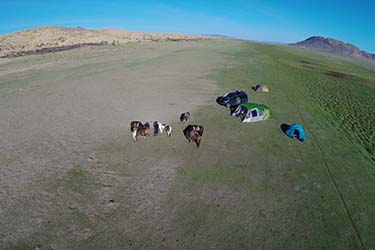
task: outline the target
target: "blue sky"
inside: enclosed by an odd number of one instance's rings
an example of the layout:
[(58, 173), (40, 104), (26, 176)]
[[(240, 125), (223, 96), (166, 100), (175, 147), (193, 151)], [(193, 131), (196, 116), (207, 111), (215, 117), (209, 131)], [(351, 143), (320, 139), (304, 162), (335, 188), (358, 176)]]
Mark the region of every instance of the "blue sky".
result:
[(197, 34), (221, 34), (239, 38), (261, 41), (288, 43), (305, 39), (310, 36), (317, 35), (327, 36), (355, 44), (362, 49), (375, 53), (375, 1), (367, 0), (363, 1), (331, 0), (296, 1), (286, 0), (254, 1), (250, 0), (216, 1), (175, 0), (153, 1), (148, 0), (130, 1), (98, 1), (66, 0), (62, 1), (32, 0), (0, 0), (0, 34), (10, 33), (18, 30), (50, 25), (91, 28), (116, 28), (139, 31), (172, 32), (177, 32)]

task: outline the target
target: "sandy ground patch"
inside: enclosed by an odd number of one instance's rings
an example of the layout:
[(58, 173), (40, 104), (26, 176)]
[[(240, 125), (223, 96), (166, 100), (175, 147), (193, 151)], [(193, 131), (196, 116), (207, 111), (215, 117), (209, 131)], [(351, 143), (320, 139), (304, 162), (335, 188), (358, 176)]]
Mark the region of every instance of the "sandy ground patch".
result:
[[(64, 199), (56, 199), (59, 195), (66, 198), (67, 192), (60, 187), (51, 193), (45, 192), (44, 181), (53, 178), (57, 183), (73, 170), (83, 166), (89, 166), (88, 175), (106, 172), (99, 167), (91, 167), (90, 157), (94, 159), (97, 146), (119, 138), (126, 141), (126, 145), (132, 146), (129, 130), (130, 120), (152, 121), (157, 120), (172, 124), (177, 123), (180, 112), (191, 111), (211, 100), (216, 88), (208, 76), (223, 62), (214, 51), (220, 49), (220, 45), (212, 46), (207, 42), (169, 43), (149, 43), (115, 47), (88, 48), (52, 54), (26, 57), (1, 62), (0, 89), (0, 124), (1, 142), (0, 155), (1, 167), (0, 181), (1, 185), (0, 198), (0, 236), (4, 241), (16, 242), (35, 234), (51, 214), (63, 208)], [(157, 175), (173, 180), (173, 168), (179, 162), (177, 157), (169, 162), (162, 162), (161, 166), (173, 167)], [(164, 189), (147, 184), (145, 188), (151, 196), (147, 199), (152, 201), (152, 191)], [(100, 197), (106, 197), (105, 182), (98, 192)], [(101, 179), (113, 185), (111, 177)], [(153, 170), (149, 168), (148, 175), (154, 178)], [(96, 209), (91, 209), (93, 217), (97, 213)], [(90, 215), (90, 208), (83, 212)], [(169, 182), (162, 179), (166, 186)], [(139, 209), (148, 204), (144, 203)], [(161, 170), (155, 167), (156, 172)], [(176, 129), (174, 133), (181, 132)]]

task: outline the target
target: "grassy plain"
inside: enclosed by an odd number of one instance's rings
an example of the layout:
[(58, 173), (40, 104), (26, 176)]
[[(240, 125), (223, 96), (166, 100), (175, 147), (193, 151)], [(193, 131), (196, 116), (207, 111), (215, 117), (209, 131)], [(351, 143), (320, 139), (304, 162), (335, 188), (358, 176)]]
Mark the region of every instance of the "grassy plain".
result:
[[(0, 91), (2, 145), (1, 152), (1, 173), (0, 248), (9, 249), (284, 249), (375, 249), (375, 154), (374, 150), (375, 122), (375, 65), (293, 48), (229, 40), (179, 43), (153, 43), (69, 51), (43, 56), (33, 56), (1, 62)], [(214, 101), (219, 94), (240, 88), (248, 93), (251, 101), (265, 104), (272, 109), (272, 120), (251, 124), (242, 124)], [(174, 129), (172, 137), (151, 137), (132, 144), (128, 126), (129, 120), (151, 121), (156, 119), (170, 123)], [(183, 125), (178, 122), (178, 114), (188, 110), (192, 112), (192, 123), (204, 125), (205, 129), (200, 149), (188, 143), (182, 135)], [(280, 124), (300, 122), (306, 129), (308, 140), (304, 143), (290, 139), (281, 132)], [(272, 92), (265, 94), (252, 92), (251, 87), (260, 83), (268, 84)]]

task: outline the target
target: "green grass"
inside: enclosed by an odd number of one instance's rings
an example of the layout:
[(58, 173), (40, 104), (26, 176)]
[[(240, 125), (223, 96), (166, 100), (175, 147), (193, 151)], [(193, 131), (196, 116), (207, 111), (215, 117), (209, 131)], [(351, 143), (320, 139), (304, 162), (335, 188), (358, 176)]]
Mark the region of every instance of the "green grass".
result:
[[(220, 249), (245, 249), (249, 247), (256, 249), (361, 249), (361, 244), (349, 218), (349, 213), (365, 247), (373, 247), (375, 227), (369, 223), (369, 218), (374, 216), (374, 130), (375, 84), (374, 79), (375, 67), (367, 63), (363, 69), (360, 63), (325, 55), (322, 60), (318, 54), (285, 47), (243, 43), (240, 50), (224, 54), (233, 63), (230, 68), (222, 70), (216, 78), (222, 91), (242, 89), (249, 93), (251, 101), (267, 104), (273, 112), (273, 120), (255, 124), (243, 124), (228, 115), (228, 111), (221, 107), (209, 106), (198, 114), (198, 122), (208, 128), (201, 149), (186, 156), (186, 166), (179, 171), (176, 188), (180, 193), (176, 197), (192, 196), (196, 198), (184, 202), (172, 195), (170, 202), (178, 210), (178, 216), (175, 222), (181, 238), (194, 232), (201, 236), (191, 242), (192, 249), (204, 249), (214, 246)], [(281, 123), (290, 123), (301, 122), (307, 131), (307, 143), (300, 143), (283, 135), (279, 127)], [(268, 94), (251, 93), (250, 87), (259, 83), (267, 83), (272, 91)], [(346, 205), (346, 210), (326, 171), (324, 161), (326, 161)], [(324, 74), (327, 68), (331, 71), (354, 75), (343, 78)], [(302, 61), (314, 62), (313, 69), (304, 67)], [(221, 202), (226, 204), (219, 207), (214, 205)], [(204, 201), (212, 195), (212, 202)], [(319, 147), (324, 151), (322, 156)]]
[[(212, 76), (219, 86), (218, 95), (230, 90), (242, 89), (249, 93), (251, 102), (264, 103), (271, 108), (273, 115), (272, 120), (251, 124), (241, 124), (238, 119), (229, 116), (228, 110), (215, 104), (216, 96), (212, 96), (211, 104), (193, 113), (193, 121), (206, 127), (200, 149), (182, 139), (176, 130), (183, 129), (181, 125), (174, 125), (175, 131), (172, 144), (167, 141), (142, 141), (142, 145), (127, 148), (120, 145), (103, 150), (110, 155), (127, 154), (127, 170), (142, 176), (142, 170), (136, 171), (137, 167), (156, 161), (162, 154), (164, 158), (178, 156), (183, 158), (173, 185), (169, 190), (167, 202), (162, 206), (166, 214), (175, 214), (162, 220), (171, 220), (161, 232), (150, 224), (136, 226), (133, 231), (145, 231), (144, 235), (123, 233), (115, 240), (119, 246), (152, 249), (167, 247), (177, 249), (361, 249), (362, 245), (348, 215), (350, 215), (365, 247), (370, 250), (375, 244), (375, 226), (370, 222), (374, 215), (375, 203), (373, 147), (374, 123), (374, 78), (375, 66), (338, 58), (285, 47), (263, 45), (251, 43), (227, 42), (231, 45), (224, 51), (214, 50), (227, 59), (221, 71)], [(288, 138), (281, 132), (280, 124), (301, 122), (307, 133), (307, 140), (304, 144)], [(92, 244), (83, 243), (79, 246), (98, 250), (118, 231), (114, 229), (94, 237)], [(267, 83), (272, 91), (268, 94), (253, 93), (250, 88), (259, 83)], [(347, 78), (338, 78), (323, 73), (327, 70), (353, 75)], [(331, 172), (345, 203), (346, 209), (327, 172), (327, 166)], [(145, 159), (135, 153), (140, 147), (146, 153)], [(115, 224), (121, 214), (129, 214), (124, 210), (111, 221)], [(312, 68), (306, 68), (302, 61), (311, 62)], [(211, 44), (214, 49), (220, 42)], [(143, 226), (152, 228), (147, 231)]]
[[(77, 223), (79, 230), (89, 229), (91, 233), (89, 237), (63, 244), (67, 249), (374, 249), (375, 245), (375, 157), (374, 147), (375, 125), (375, 65), (371, 64), (288, 47), (233, 41), (206, 41), (204, 46), (196, 50), (178, 51), (168, 56), (182, 56), (186, 53), (199, 53), (207, 56), (218, 55), (225, 59), (222, 65), (207, 77), (218, 84), (217, 93), (210, 98), (210, 103), (192, 114), (192, 123), (204, 125), (205, 129), (200, 149), (186, 141), (181, 132), (185, 125), (173, 123), (173, 137), (150, 138), (131, 145), (130, 135), (96, 147), (101, 170), (112, 171), (119, 178), (113, 195), (119, 207), (110, 213), (102, 214), (89, 218), (78, 210), (68, 212), (53, 225), (46, 225), (44, 232), (57, 229), (59, 237), (69, 236), (69, 225)], [(215, 104), (216, 95), (240, 88), (249, 94), (251, 102), (267, 104), (272, 112), (272, 119), (257, 123), (243, 124), (236, 118), (231, 117), (228, 110)], [(95, 199), (95, 188), (99, 182), (86, 168), (77, 167), (56, 183), (50, 186), (54, 190), (61, 190), (66, 199), (70, 199), (88, 208)], [(300, 122), (306, 130), (307, 141), (303, 143), (286, 137), (279, 128), (282, 123), (290, 124)], [(172, 182), (166, 191), (158, 186), (163, 184), (163, 173), (176, 164)], [(270, 88), (270, 93), (255, 93), (250, 88), (260, 83), (266, 83)], [(154, 197), (163, 192), (167, 192), (159, 201)], [(156, 200), (155, 204), (147, 206), (148, 202)], [(169, 57), (157, 59), (163, 62)], [(76, 197), (86, 197), (80, 201)], [(8, 249), (17, 249), (12, 245)]]
[[(229, 116), (229, 111), (215, 104), (216, 96), (212, 96), (211, 104), (193, 113), (193, 123), (201, 124), (206, 128), (200, 149), (180, 138), (173, 140), (174, 155), (170, 150), (171, 144), (166, 141), (144, 141), (141, 146), (148, 158), (172, 157), (176, 155), (182, 158), (182, 164), (177, 170), (177, 175), (163, 208), (166, 214), (175, 214), (164, 219), (172, 220), (162, 232), (156, 233), (150, 224), (151, 232), (132, 236), (133, 244), (129, 245), (129, 234), (122, 234), (125, 240), (117, 239), (118, 245), (138, 248), (155, 249), (166, 247), (179, 249), (362, 249), (360, 238), (367, 250), (375, 245), (375, 227), (370, 222), (374, 215), (375, 203), (373, 146), (374, 118), (374, 74), (375, 68), (371, 65), (290, 48), (247, 43), (227, 42), (231, 45), (224, 51), (215, 50), (228, 60), (219, 73), (212, 75), (219, 87), (217, 95), (230, 90), (242, 89), (250, 94), (250, 101), (264, 103), (271, 108), (273, 115), (272, 120), (251, 124), (241, 124), (238, 119)], [(281, 132), (280, 124), (300, 122), (306, 128), (307, 140), (304, 144), (288, 138)], [(148, 165), (135, 153), (138, 149), (130, 147), (122, 150), (130, 162), (136, 162), (131, 171), (138, 165)], [(267, 83), (272, 91), (268, 94), (254, 93), (250, 88), (259, 83)], [(96, 244), (90, 244), (88, 248), (100, 249), (99, 239), (109, 239), (112, 232), (97, 237)], [(345, 78), (339, 78), (323, 73), (328, 70), (350, 75)], [(338, 185), (339, 193), (334, 189), (333, 180)], [(312, 68), (303, 67), (307, 62), (311, 62)], [(332, 173), (333, 179), (327, 174), (327, 168)], [(175, 131), (184, 127), (176, 124)]]
[(77, 166), (77, 167), (70, 170), (59, 180), (55, 180), (48, 184), (49, 188), (52, 192), (60, 190), (71, 192), (73, 193), (87, 196), (94, 191), (98, 184), (96, 179), (86, 170), (81, 167)]
[(4, 250), (20, 250), (41, 249), (41, 245), (37, 243), (29, 243), (19, 242), (21, 243), (14, 244), (10, 244), (5, 247)]

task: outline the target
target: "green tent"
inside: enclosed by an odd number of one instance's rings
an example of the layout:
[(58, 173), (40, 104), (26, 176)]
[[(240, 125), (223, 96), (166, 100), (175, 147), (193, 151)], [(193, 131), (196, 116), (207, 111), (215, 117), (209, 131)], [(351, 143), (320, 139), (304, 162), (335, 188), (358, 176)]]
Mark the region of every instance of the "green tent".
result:
[(271, 112), (269, 108), (265, 105), (263, 104), (249, 103), (246, 103), (239, 105), (235, 111), (234, 110), (233, 116), (239, 117), (241, 118), (241, 122), (255, 122), (265, 120), (271, 118)]

